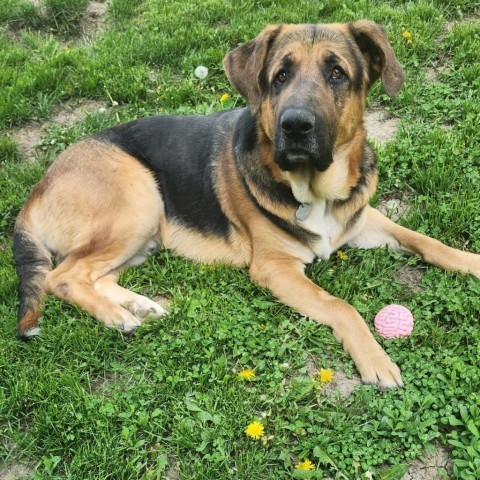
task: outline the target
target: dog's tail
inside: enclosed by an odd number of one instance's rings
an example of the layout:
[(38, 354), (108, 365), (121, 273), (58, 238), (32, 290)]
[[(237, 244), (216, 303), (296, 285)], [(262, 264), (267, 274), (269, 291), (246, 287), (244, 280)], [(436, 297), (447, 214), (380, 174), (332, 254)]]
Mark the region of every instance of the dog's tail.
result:
[(40, 329), (38, 325), (38, 321), (41, 315), (40, 311), (45, 293), (45, 279), (47, 274), (51, 268), (51, 255), (29, 226), (23, 215), (23, 211), (18, 218), (15, 226), (13, 240), (13, 250), (16, 269), (19, 281), (18, 288), (19, 307), (18, 312), (18, 335), (21, 339), (25, 340), (40, 333)]

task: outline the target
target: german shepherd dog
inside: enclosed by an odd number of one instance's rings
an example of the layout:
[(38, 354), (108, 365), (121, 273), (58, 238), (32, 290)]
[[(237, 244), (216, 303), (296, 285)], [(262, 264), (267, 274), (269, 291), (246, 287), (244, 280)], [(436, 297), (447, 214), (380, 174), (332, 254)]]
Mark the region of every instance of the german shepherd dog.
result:
[(37, 334), (42, 299), (46, 292), (81, 307), (107, 326), (133, 333), (145, 318), (163, 316), (165, 310), (152, 300), (121, 287), (117, 282), (120, 269), (141, 263), (155, 249), (162, 246), (191, 259), (248, 267), (252, 281), (269, 289), (281, 302), (322, 324), (329, 326), (355, 363), (363, 382), (385, 389), (403, 386), (400, 370), (379, 345), (359, 313), (346, 302), (328, 294), (304, 275), (305, 265), (317, 259), (326, 259), (343, 244), (365, 248), (386, 246), (408, 254), (419, 254), (424, 261), (450, 271), (480, 276), (480, 255), (452, 249), (432, 239), (397, 225), (368, 205), (377, 188), (376, 158), (367, 143), (363, 119), (367, 92), (379, 77), (385, 92), (393, 98), (401, 89), (405, 76), (382, 27), (370, 21), (363, 20), (346, 24), (288, 25), (268, 26), (255, 38), (237, 47), (225, 57), (224, 66), (230, 82), (247, 101), (249, 108), (235, 109), (206, 116), (154, 116), (110, 128), (69, 147), (50, 168), (32, 192), (17, 219), (14, 235), (14, 255), (19, 281), (18, 335), (23, 339)]

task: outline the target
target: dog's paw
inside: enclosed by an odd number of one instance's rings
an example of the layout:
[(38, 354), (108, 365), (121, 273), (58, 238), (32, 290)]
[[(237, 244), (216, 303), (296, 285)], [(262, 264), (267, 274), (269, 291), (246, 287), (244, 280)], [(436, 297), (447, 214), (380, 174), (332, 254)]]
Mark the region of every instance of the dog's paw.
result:
[(361, 365), (357, 365), (363, 383), (377, 385), (380, 390), (387, 390), (395, 388), (400, 388), (404, 386), (400, 370), (398, 366), (393, 362), (382, 349), (381, 352), (368, 358), (368, 360)]
[(479, 254), (475, 254), (475, 258), (472, 271), (473, 275), (480, 279), (480, 256)]
[(455, 253), (457, 253), (457, 265), (449, 270), (457, 270), (464, 274), (468, 275), (472, 275), (480, 279), (480, 254), (468, 252), (461, 252), (454, 250)]
[(153, 318), (158, 318), (162, 316), (166, 313), (165, 309), (157, 303), (144, 296), (136, 295), (135, 300), (130, 302), (126, 305), (127, 309), (138, 319), (142, 321), (148, 317)]
[(111, 314), (108, 319), (103, 322), (107, 328), (115, 328), (123, 332), (123, 333), (130, 334), (134, 333), (141, 324), (141, 321), (138, 319), (128, 311), (122, 308)]

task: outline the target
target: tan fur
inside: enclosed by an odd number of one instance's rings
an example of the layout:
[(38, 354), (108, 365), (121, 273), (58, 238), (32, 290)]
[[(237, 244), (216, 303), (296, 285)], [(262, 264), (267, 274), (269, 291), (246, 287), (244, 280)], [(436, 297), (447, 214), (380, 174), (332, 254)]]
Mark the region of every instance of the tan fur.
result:
[[(38, 187), (42, 191), (45, 183), (48, 187), (42, 195), (34, 195), (29, 202), (28, 216), (35, 219), (35, 233), (47, 249), (56, 252), (61, 258), (70, 255), (83, 256), (87, 253), (99, 250), (113, 239), (117, 239), (120, 243), (134, 232), (143, 237), (137, 243), (145, 244), (157, 231), (159, 218), (163, 209), (162, 202), (151, 174), (139, 162), (123, 152), (91, 140), (87, 140), (74, 145), (64, 152), (52, 166)], [(137, 251), (126, 252), (126, 260)], [(70, 215), (70, 211), (75, 211), (75, 216)], [(83, 226), (80, 230), (78, 224)]]
[(426, 262), (448, 271), (470, 274), (480, 277), (480, 255), (461, 251), (447, 246), (436, 240), (396, 224), (372, 207), (367, 207), (365, 225), (361, 233), (351, 241), (351, 245), (363, 248), (373, 248), (387, 246), (393, 249), (410, 255), (417, 254)]
[(132, 263), (136, 264), (145, 259), (145, 251), (157, 237), (158, 225), (163, 212), (163, 205), (151, 173), (124, 152), (88, 139), (67, 149), (52, 166), (38, 187), (30, 199), (24, 215), (30, 222), (36, 235), (47, 249), (56, 253), (62, 263), (47, 275), (45, 284), (48, 292), (66, 301), (77, 304), (108, 326), (116, 326), (127, 331), (136, 328), (140, 323), (132, 314), (96, 292), (92, 286), (98, 279)]
[(179, 224), (163, 220), (160, 229), (160, 235), (162, 239), (162, 245), (176, 253), (190, 259), (204, 262), (205, 263), (221, 263), (228, 264), (239, 267), (243, 267), (247, 265), (248, 261), (247, 251), (243, 248), (243, 245), (238, 236), (234, 235), (229, 238), (221, 239), (210, 236), (206, 236), (191, 230)]

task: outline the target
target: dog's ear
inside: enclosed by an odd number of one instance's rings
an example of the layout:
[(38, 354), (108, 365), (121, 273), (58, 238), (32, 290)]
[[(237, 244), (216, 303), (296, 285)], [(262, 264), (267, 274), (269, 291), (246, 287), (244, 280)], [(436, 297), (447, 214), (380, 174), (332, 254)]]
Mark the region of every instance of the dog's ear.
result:
[(360, 20), (349, 24), (349, 30), (366, 60), (369, 71), (369, 88), (381, 76), (382, 85), (385, 92), (391, 97), (395, 97), (401, 89), (405, 79), (405, 74), (393, 51), (384, 28), (374, 22), (366, 20)]
[(257, 37), (241, 45), (226, 55), (223, 62), (224, 68), (230, 82), (237, 91), (246, 99), (250, 109), (253, 114), (257, 113), (262, 102), (264, 85), (263, 78), (265, 74), (264, 68), (267, 57), (276, 37), (281, 30), (281, 26), (276, 26), (272, 25), (266, 27)]

